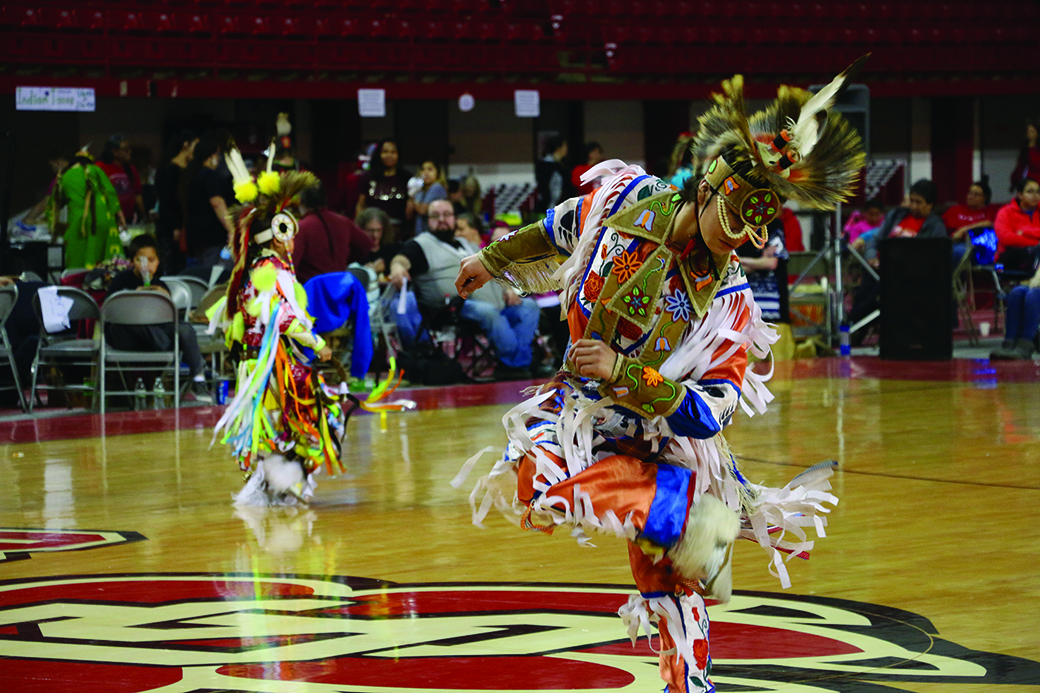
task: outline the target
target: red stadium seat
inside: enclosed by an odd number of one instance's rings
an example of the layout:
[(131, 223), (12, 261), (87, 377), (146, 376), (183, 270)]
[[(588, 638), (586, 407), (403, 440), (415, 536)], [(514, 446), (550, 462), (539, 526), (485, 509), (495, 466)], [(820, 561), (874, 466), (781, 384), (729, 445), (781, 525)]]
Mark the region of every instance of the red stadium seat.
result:
[(49, 28), (63, 30), (78, 28), (75, 16), (75, 11), (69, 8), (45, 7), (40, 8), (38, 15), (41, 24)]
[(208, 14), (193, 12), (189, 12), (184, 17), (184, 22), (185, 30), (191, 33), (199, 34), (203, 33), (210, 34), (211, 28)]
[(334, 38), (350, 38), (357, 37), (361, 31), (358, 22), (351, 18), (347, 17), (333, 17), (331, 18), (322, 18), (316, 21), (316, 31), (319, 37)]
[(41, 19), (39, 13), (35, 8), (15, 6), (3, 7), (3, 20), (6, 25), (20, 27), (37, 27), (41, 25)]
[(109, 30), (124, 32), (132, 32), (142, 30), (139, 12), (120, 10), (112, 10), (107, 13), (107, 22)]

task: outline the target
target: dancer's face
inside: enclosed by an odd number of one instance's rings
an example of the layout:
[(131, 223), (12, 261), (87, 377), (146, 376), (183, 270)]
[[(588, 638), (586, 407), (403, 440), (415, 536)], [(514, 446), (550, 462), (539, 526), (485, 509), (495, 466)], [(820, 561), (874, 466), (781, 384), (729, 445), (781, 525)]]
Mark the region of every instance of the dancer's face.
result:
[[(698, 206), (699, 216), (698, 221), (703, 240), (710, 251), (716, 255), (720, 255), (729, 253), (746, 242), (748, 238), (747, 234), (741, 231), (739, 238), (735, 239), (726, 234), (720, 221), (718, 205), (713, 192), (706, 181), (702, 181), (698, 187)], [(723, 202), (723, 210), (727, 214), (730, 228), (735, 231), (742, 230), (744, 225), (736, 212), (727, 204)]]

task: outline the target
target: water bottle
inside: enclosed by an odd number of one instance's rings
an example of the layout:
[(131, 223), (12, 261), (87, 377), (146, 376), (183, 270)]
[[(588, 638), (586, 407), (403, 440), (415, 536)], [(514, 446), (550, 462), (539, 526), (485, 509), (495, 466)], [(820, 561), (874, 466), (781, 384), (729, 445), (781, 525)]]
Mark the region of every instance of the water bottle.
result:
[(141, 274), (142, 281), (145, 286), (150, 286), (152, 277), (149, 269), (147, 257), (136, 257)]
[(850, 342), (850, 327), (847, 322), (842, 322), (839, 328), (839, 333), (840, 355), (843, 357), (849, 357), (851, 353)]
[(145, 409), (147, 394), (147, 390), (142, 378), (138, 378), (135, 387), (135, 393), (134, 408), (139, 411)]
[(161, 377), (157, 377), (155, 381), (152, 394), (153, 394), (153, 408), (157, 410), (163, 409), (165, 406), (165, 388)]

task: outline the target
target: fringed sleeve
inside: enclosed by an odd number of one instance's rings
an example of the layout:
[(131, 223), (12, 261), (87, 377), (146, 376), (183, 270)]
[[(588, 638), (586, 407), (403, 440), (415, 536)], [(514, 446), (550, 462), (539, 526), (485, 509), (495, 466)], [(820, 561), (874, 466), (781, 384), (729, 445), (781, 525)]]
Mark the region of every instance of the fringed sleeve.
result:
[(501, 283), (525, 293), (543, 293), (560, 289), (551, 277), (559, 266), (555, 259), (558, 252), (547, 233), (543, 222), (537, 222), (511, 233), (483, 249), (479, 255), (482, 265)]

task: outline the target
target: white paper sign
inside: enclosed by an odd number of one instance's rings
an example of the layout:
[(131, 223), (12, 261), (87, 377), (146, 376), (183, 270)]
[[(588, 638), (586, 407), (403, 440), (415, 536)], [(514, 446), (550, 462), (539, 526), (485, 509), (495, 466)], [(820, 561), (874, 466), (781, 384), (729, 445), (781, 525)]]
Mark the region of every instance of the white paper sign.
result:
[(539, 117), (540, 111), (539, 91), (535, 90), (515, 90), (514, 95), (515, 111), (517, 117)]
[(385, 89), (358, 89), (358, 95), (359, 115), (362, 117), (386, 117), (385, 93)]
[(18, 86), (16, 90), (16, 110), (27, 111), (63, 111), (92, 112), (96, 110), (96, 103), (95, 90), (90, 88), (32, 87), (24, 87)]

